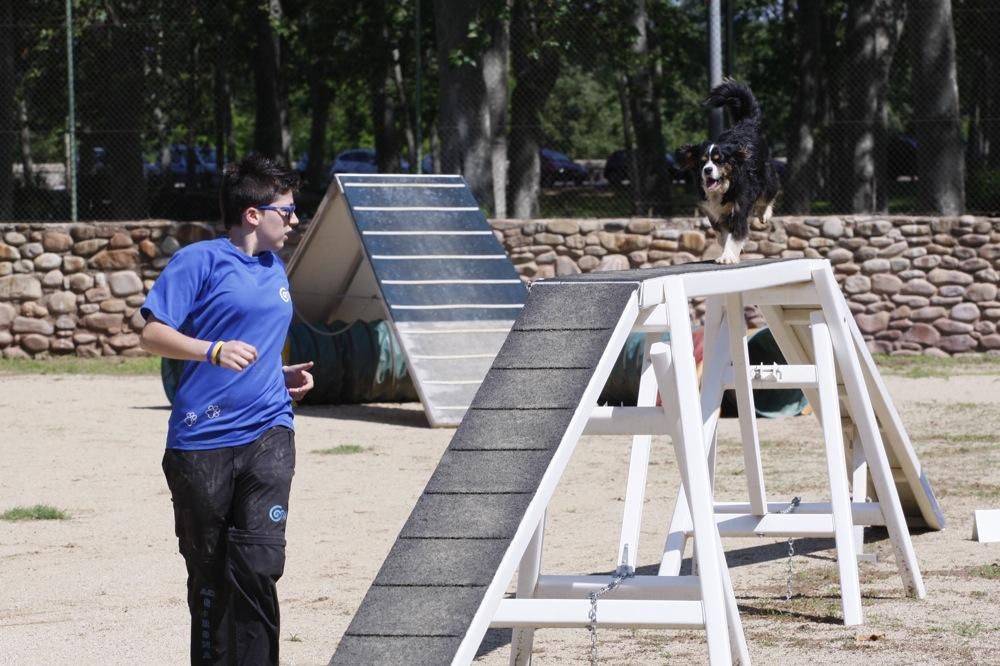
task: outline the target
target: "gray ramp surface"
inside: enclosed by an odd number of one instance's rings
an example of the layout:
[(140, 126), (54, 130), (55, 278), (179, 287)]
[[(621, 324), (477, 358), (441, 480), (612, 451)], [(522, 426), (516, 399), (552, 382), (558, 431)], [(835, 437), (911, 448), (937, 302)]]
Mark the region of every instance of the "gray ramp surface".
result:
[(535, 286), (452, 440), (380, 570), (330, 662), (336, 665), (418, 665), (439, 666), (451, 663), (475, 613), (576, 410), (637, 283), (634, 279), (605, 284)]

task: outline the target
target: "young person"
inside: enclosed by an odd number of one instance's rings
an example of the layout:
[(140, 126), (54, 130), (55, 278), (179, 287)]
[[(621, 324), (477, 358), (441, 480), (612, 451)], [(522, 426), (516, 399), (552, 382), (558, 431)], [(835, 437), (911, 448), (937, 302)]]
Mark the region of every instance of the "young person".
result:
[(224, 168), (220, 195), (221, 210), (228, 236), (187, 246), (175, 254), (152, 287), (141, 310), (146, 320), (141, 336), (142, 348), (151, 353), (185, 361), (170, 413), (163, 469), (172, 497), (177, 539), (187, 567), (188, 604), (191, 616), (191, 664), (278, 664), (279, 610), (275, 584), (283, 573), (289, 493), (295, 462), (292, 403), (312, 389), (311, 362), (282, 367), (281, 352), (293, 312), (284, 265), (277, 253), (298, 221), (292, 197), (299, 186), (299, 175), (273, 160), (255, 154)]

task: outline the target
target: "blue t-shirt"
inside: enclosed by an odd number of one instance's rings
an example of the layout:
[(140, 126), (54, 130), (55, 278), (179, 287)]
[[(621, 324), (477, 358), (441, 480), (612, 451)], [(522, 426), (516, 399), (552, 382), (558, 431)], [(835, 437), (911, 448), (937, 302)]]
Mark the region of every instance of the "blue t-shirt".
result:
[(174, 255), (152, 287), (142, 308), (143, 317), (155, 316), (158, 320), (188, 336), (207, 341), (239, 340), (255, 346), (258, 360), (240, 372), (202, 362), (185, 362), (174, 397), (167, 438), (167, 448), (190, 450), (214, 449), (249, 444), (269, 428), (277, 426), (293, 427), (291, 397), (284, 383), (281, 354), (292, 314), (292, 307), (284, 263), (272, 251), (251, 257), (233, 245), (227, 237), (194, 243), (180, 250)]

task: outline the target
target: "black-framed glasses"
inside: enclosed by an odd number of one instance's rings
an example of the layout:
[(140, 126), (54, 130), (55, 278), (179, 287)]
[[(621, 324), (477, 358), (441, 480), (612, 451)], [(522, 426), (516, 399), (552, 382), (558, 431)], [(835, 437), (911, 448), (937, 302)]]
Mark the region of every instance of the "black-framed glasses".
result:
[(289, 204), (280, 206), (268, 205), (254, 206), (259, 210), (271, 210), (279, 212), (283, 217), (288, 218), (296, 211), (296, 204)]

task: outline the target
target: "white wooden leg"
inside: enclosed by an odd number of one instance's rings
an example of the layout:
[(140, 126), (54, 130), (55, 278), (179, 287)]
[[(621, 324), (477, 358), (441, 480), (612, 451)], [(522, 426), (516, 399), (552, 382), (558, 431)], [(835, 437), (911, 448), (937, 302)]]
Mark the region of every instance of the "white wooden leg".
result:
[[(864, 455), (863, 446), (856, 428), (852, 425), (850, 429), (849, 462), (849, 475), (851, 486), (851, 492), (852, 502), (867, 502), (868, 477), (868, 469)], [(864, 549), (864, 525), (855, 525), (854, 530), (854, 542), (856, 555), (859, 561), (876, 561), (876, 553), (865, 554)]]
[(664, 293), (669, 295), (667, 305), (671, 336), (670, 346), (659, 343), (653, 346), (651, 355), (659, 385), (673, 387), (677, 406), (679, 438), (675, 438), (675, 448), (683, 448), (682, 459), (688, 483), (685, 487), (691, 512), (694, 536), (698, 546), (695, 555), (699, 570), (710, 662), (716, 665), (731, 663), (729, 632), (726, 611), (725, 590), (721, 568), (725, 563), (714, 520), (713, 497), (703, 444), (702, 419), (694, 358), (687, 298), (683, 282), (678, 279), (664, 286)]
[[(652, 439), (650, 435), (637, 435), (633, 437), (623, 514), (622, 528), (617, 556), (614, 562), (621, 564), (624, 558), (629, 566), (635, 568), (645, 491)], [(659, 340), (659, 334), (646, 334), (644, 343), (643, 364), (637, 401), (638, 406), (655, 406), (657, 390), (657, 384), (655, 374), (649, 360), (649, 352), (651, 345)]]
[(924, 598), (926, 593), (890, 466), (848, 326), (847, 319), (850, 315), (841, 305), (842, 297), (831, 269), (827, 267), (813, 272), (814, 279), (829, 329), (835, 356), (842, 373), (852, 418), (858, 427), (870, 471), (904, 586), (909, 594), (918, 598)]
[(679, 575), (687, 540), (687, 535), (692, 528), (690, 513), (686, 497), (682, 487), (678, 494), (668, 531), (660, 564), (657, 575), (666, 576), (675, 576)]
[(750, 506), (754, 515), (763, 516), (767, 511), (767, 505), (761, 460), (759, 435), (757, 427), (749, 367), (749, 360), (747, 346), (747, 332), (743, 310), (743, 300), (737, 292), (726, 296), (726, 307), (728, 323), (729, 356), (732, 360), (733, 376), (737, 401), (746, 479)]
[(828, 329), (821, 312), (811, 314), (811, 325), (819, 398), (822, 405), (822, 426), (830, 491), (844, 620), (845, 625), (857, 625), (863, 623), (859, 577), (853, 539), (853, 519), (848, 486), (836, 375), (832, 350)]
[[(517, 578), (516, 593), (517, 598), (533, 598), (540, 572), (545, 520), (545, 514), (539, 523), (523, 555), (519, 565)], [(519, 627), (512, 630), (511, 649), (509, 662), (510, 666), (528, 666), (531, 662), (534, 628)]]
[[(709, 297), (706, 302), (706, 312), (704, 324), (703, 361), (701, 400), (705, 449), (708, 453), (708, 466), (713, 488), (717, 439), (716, 435), (723, 393), (723, 378), (729, 362), (727, 330), (722, 297)], [(687, 500), (682, 488), (678, 493), (668, 529), (658, 575), (675, 576), (679, 574), (687, 541), (687, 536), (691, 531), (691, 522)]]

